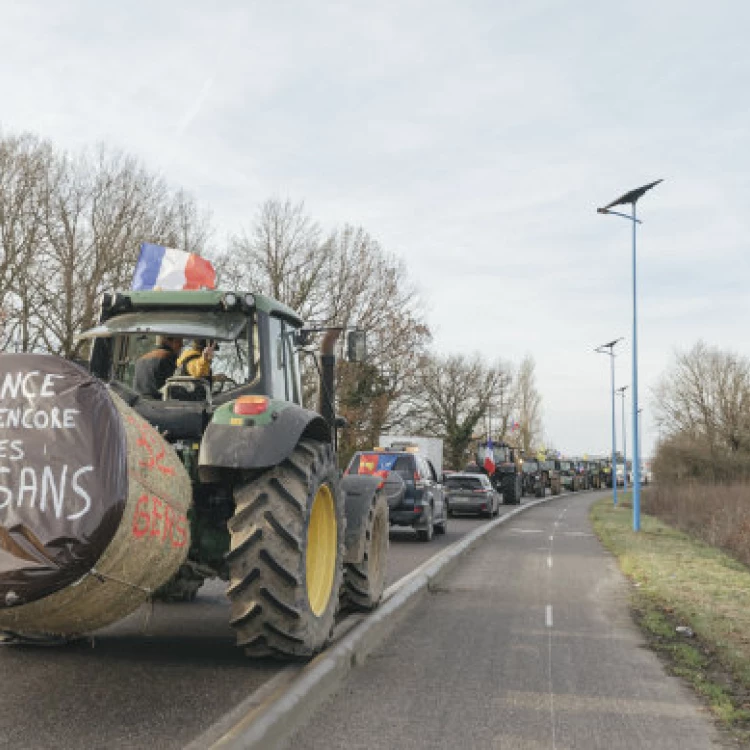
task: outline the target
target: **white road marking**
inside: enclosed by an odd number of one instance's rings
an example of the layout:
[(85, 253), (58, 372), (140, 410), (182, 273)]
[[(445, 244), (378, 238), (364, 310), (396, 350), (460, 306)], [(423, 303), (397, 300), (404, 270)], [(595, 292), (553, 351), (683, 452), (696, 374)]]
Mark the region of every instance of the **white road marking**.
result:
[(552, 604), (546, 605), (545, 620), (546, 627), (551, 628), (553, 627), (553, 615)]
[(552, 542), (554, 537), (553, 536), (549, 536), (549, 541)]
[(512, 532), (521, 533), (543, 533), (543, 529), (534, 529), (516, 528), (512, 528), (511, 530)]
[(550, 556), (548, 556), (547, 560), (547, 564), (548, 568), (552, 568), (552, 557)]
[(593, 536), (593, 534), (585, 532), (577, 531), (566, 531), (561, 533), (568, 536), (583, 536), (588, 537)]

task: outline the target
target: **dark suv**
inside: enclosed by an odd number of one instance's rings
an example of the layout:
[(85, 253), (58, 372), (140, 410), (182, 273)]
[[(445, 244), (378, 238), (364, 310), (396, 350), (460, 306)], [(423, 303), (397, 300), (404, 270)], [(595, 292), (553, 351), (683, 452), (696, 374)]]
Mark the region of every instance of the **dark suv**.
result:
[(397, 526), (412, 526), (417, 532), (418, 538), (423, 541), (430, 541), (434, 533), (445, 533), (447, 529), (447, 510), (443, 488), (429, 459), (412, 452), (392, 451), (361, 451), (354, 454), (346, 471), (346, 475), (365, 474), (385, 477), (390, 472), (396, 472), (404, 482), (404, 492), (402, 497), (395, 497), (389, 504), (389, 524)]

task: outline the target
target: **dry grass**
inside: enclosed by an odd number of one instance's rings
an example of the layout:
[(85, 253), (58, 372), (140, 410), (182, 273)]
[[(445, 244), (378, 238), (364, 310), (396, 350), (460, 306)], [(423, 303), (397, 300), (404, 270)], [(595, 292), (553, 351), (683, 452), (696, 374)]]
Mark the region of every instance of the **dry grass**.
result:
[[(717, 718), (741, 742), (750, 741), (750, 569), (715, 547), (705, 544), (649, 515), (642, 515), (642, 530), (638, 534), (632, 531), (630, 510), (624, 503), (615, 510), (608, 499), (593, 505), (591, 516), (594, 527), (601, 540), (617, 557), (623, 572), (638, 586), (633, 588), (633, 604), (637, 620), (648, 635), (651, 643), (666, 659), (673, 672), (688, 680), (706, 701)], [(695, 639), (687, 639), (675, 633), (676, 625), (689, 625), (696, 634)]]
[(726, 484), (688, 482), (675, 484), (661, 484), (644, 490), (642, 506), (644, 511), (683, 531), (713, 546), (723, 549), (745, 564), (750, 566), (750, 482), (743, 481)]

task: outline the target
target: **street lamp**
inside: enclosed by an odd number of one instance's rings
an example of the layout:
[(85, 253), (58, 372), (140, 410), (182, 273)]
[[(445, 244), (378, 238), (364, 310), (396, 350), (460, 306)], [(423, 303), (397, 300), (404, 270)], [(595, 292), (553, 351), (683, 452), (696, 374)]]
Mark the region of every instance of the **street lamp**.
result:
[[(640, 467), (638, 461), (639, 454), (638, 403), (638, 359), (637, 336), (637, 294), (636, 239), (636, 225), (641, 222), (636, 217), (636, 203), (646, 192), (663, 181), (660, 179), (630, 191), (621, 196), (602, 208), (598, 208), (597, 212), (603, 214), (612, 214), (630, 220), (632, 224), (632, 269), (633, 303), (632, 348), (632, 378), (633, 396), (632, 400), (633, 442), (633, 453), (635, 461), (633, 483), (633, 530), (637, 532), (640, 528)], [(611, 210), (614, 206), (631, 204), (632, 211), (631, 215)]]
[(608, 355), (611, 362), (611, 404), (612, 426), (612, 457), (611, 472), (613, 488), (613, 506), (617, 506), (616, 455), (616, 433), (615, 410), (615, 385), (614, 362), (615, 357), (614, 350), (615, 345), (621, 341), (621, 337), (595, 348), (595, 352)]
[(619, 393), (622, 399), (622, 432), (624, 467), (624, 479), (623, 492), (627, 492), (627, 442), (626, 435), (625, 412), (625, 392), (629, 386), (625, 385), (617, 389), (617, 393)]

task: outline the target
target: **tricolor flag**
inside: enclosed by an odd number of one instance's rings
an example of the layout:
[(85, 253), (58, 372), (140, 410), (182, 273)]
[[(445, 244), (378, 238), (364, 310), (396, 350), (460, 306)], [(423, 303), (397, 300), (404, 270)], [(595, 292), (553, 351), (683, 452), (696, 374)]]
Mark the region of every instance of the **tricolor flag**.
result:
[(485, 456), (483, 465), (488, 474), (493, 474), (495, 470), (496, 466), (494, 460), (493, 444), (491, 438), (488, 438), (487, 447), (487, 451)]
[(214, 289), (216, 284), (216, 274), (211, 262), (195, 254), (144, 242), (140, 247), (140, 252), (133, 279), (132, 288), (135, 292), (155, 289), (168, 290), (189, 290)]

